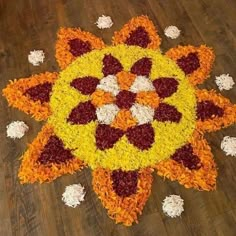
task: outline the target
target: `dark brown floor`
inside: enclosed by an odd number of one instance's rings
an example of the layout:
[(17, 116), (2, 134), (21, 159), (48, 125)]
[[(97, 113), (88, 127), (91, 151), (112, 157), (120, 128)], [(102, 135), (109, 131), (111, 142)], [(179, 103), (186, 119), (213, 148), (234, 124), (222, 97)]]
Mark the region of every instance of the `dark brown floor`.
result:
[[(69, 176), (62, 177), (50, 184), (20, 185), (17, 177), (17, 173), (20, 162), (18, 158), (26, 149), (26, 144), (31, 142), (36, 136), (42, 125), (15, 109), (7, 107), (6, 100), (1, 97), (0, 116), (0, 151), (0, 236), (20, 235), (35, 236), (91, 236), (129, 236), (161, 236), (170, 235), (183, 236), (200, 235), (215, 236), (236, 236), (236, 179), (234, 175), (236, 167), (236, 159), (232, 157), (226, 157), (220, 148), (220, 143), (223, 137), (227, 135), (236, 136), (236, 125), (207, 136), (213, 151), (219, 170), (219, 174), (216, 192), (199, 192), (192, 190), (188, 190), (176, 183), (165, 181), (155, 175), (152, 194), (146, 205), (139, 224), (129, 228), (120, 225), (116, 225), (107, 217), (106, 212), (92, 190), (91, 181), (91, 174), (89, 170)], [(236, 0), (116, 0), (39, 0), (0, 0), (0, 89), (6, 86), (10, 79), (29, 76), (34, 73), (59, 70), (54, 57), (54, 46), (57, 29), (61, 26), (78, 26), (101, 37), (109, 44), (114, 31), (117, 30), (133, 16), (146, 14), (154, 21), (163, 39), (162, 47), (163, 51), (178, 44), (191, 44), (198, 45), (204, 43), (213, 47), (217, 57), (211, 78), (203, 85), (209, 89), (217, 89), (214, 80), (215, 75), (229, 73), (236, 78), (236, 68), (235, 64), (236, 56), (236, 30), (235, 26), (236, 18)], [(86, 200), (80, 207), (73, 209), (64, 206), (60, 198), (65, 186), (79, 182), (86, 186), (87, 191)], [(166, 217), (161, 211), (161, 202), (168, 194), (179, 194), (185, 199), (185, 211), (181, 218), (173, 219)], [(6, 138), (5, 126), (13, 120), (24, 120), (30, 127), (30, 132), (21, 140), (13, 140)], [(31, 49), (43, 49), (46, 53), (46, 61), (42, 66), (34, 67), (27, 62), (27, 55)], [(100, 14), (107, 14), (113, 18), (114, 26), (106, 30), (99, 30), (94, 23)], [(162, 30), (169, 25), (177, 25), (182, 31), (181, 36), (175, 40), (166, 39)], [(236, 85), (233, 90), (221, 92), (236, 104)]]

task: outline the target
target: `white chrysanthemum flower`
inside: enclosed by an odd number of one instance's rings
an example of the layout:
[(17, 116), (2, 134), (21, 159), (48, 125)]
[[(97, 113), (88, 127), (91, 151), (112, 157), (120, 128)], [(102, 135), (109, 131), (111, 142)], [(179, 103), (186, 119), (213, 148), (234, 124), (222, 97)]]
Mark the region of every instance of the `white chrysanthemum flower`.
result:
[(96, 113), (98, 121), (103, 124), (107, 124), (107, 125), (112, 123), (113, 119), (114, 120), (116, 116), (119, 111), (119, 109), (117, 105), (113, 104), (108, 104), (104, 105), (96, 109)]
[(119, 92), (120, 91), (116, 76), (112, 75), (109, 75), (101, 79), (99, 85), (98, 84), (97, 89), (100, 89), (106, 91), (104, 92), (109, 92), (113, 94), (115, 97)]
[(219, 89), (219, 90), (223, 91), (221, 90), (228, 90), (232, 89), (232, 88), (235, 83), (232, 77), (228, 74), (223, 74), (219, 76), (214, 77), (217, 79), (215, 79), (215, 83), (216, 83)]
[(225, 155), (230, 155), (236, 157), (236, 137), (231, 137), (228, 136), (224, 137), (221, 143), (221, 149), (227, 154)]
[(84, 187), (80, 184), (75, 184), (67, 186), (66, 185), (65, 191), (62, 195), (62, 200), (67, 206), (75, 208), (76, 206), (81, 204), (82, 201), (84, 201), (84, 199), (86, 192), (84, 191)]
[(137, 76), (135, 80), (130, 88), (130, 91), (134, 93), (137, 93), (143, 91), (154, 91), (155, 89), (150, 79), (144, 76)]
[(165, 28), (164, 31), (165, 35), (170, 38), (173, 39), (175, 39), (179, 37), (181, 30), (180, 30), (175, 26), (169, 26)]
[(98, 18), (97, 22), (94, 24), (98, 25), (96, 26), (101, 29), (110, 28), (113, 24), (111, 17), (109, 16), (102, 15), (102, 16)]
[(14, 139), (18, 138), (19, 139), (23, 137), (28, 130), (30, 128), (22, 121), (15, 121), (13, 122), (12, 122), (8, 125), (7, 125), (6, 129), (7, 127), (7, 137), (13, 138)]
[(31, 53), (28, 56), (28, 61), (35, 66), (39, 66), (41, 62), (42, 63), (43, 63), (45, 56), (44, 51), (42, 50), (34, 50), (29, 52)]
[(139, 125), (151, 122), (152, 120), (153, 122), (154, 113), (154, 109), (151, 108), (151, 107), (138, 104), (134, 104), (131, 108), (130, 111), (131, 109), (132, 116), (136, 118), (138, 122)]
[(168, 196), (163, 200), (162, 207), (164, 213), (168, 216), (172, 218), (174, 218), (181, 215), (184, 210), (183, 205), (184, 207), (184, 200), (178, 195), (172, 195)]

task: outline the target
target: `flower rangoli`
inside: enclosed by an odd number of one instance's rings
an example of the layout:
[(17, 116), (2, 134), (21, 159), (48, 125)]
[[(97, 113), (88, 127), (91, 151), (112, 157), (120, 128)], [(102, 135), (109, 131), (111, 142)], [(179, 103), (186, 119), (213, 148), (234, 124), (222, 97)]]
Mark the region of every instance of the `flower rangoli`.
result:
[(20, 183), (49, 182), (64, 174), (72, 173), (88, 166), (93, 170), (93, 188), (107, 210), (110, 217), (118, 223), (129, 225), (136, 221), (144, 206), (151, 192), (152, 172), (156, 171), (159, 175), (172, 180), (176, 180), (187, 188), (192, 188), (209, 191), (215, 189), (217, 172), (210, 148), (203, 136), (205, 132), (215, 131), (230, 125), (236, 121), (236, 106), (213, 90), (198, 89), (197, 85), (203, 82), (209, 75), (214, 59), (213, 50), (203, 44), (199, 47), (189, 46), (179, 46), (161, 54), (159, 47), (161, 41), (153, 24), (145, 15), (130, 20), (119, 32), (115, 32), (112, 42), (112, 46), (105, 46), (102, 40), (87, 32), (82, 31), (78, 28), (63, 28), (59, 30), (56, 45), (56, 58), (61, 69), (61, 73), (49, 72), (13, 81), (2, 91), (10, 105), (19, 109), (31, 115), (37, 120), (47, 120), (41, 131), (23, 156), (19, 173)]

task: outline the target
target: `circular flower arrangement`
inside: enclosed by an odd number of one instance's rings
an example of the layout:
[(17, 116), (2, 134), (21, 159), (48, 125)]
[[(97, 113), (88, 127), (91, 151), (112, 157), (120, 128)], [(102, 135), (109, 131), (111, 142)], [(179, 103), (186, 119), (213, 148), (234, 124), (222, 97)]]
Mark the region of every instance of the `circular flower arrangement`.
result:
[(236, 106), (231, 104), (229, 100), (219, 95), (215, 91), (199, 90), (196, 86), (204, 81), (209, 75), (214, 59), (213, 51), (203, 44), (199, 47), (187, 46), (180, 46), (170, 49), (164, 56), (159, 52), (160, 39), (152, 22), (145, 15), (131, 19), (119, 32), (114, 33), (112, 46), (105, 46), (102, 40), (77, 28), (63, 28), (59, 30), (56, 45), (56, 58), (63, 72), (41, 74), (11, 82), (2, 92), (10, 104), (33, 116), (38, 120), (47, 120), (46, 124), (23, 156), (19, 173), (20, 183), (49, 182), (64, 174), (73, 173), (88, 165), (93, 171), (93, 187), (111, 218), (126, 225), (131, 225), (141, 213), (151, 191), (152, 173), (155, 169), (158, 174), (172, 180), (176, 180), (187, 188), (192, 188), (209, 191), (215, 189), (217, 172), (210, 148), (203, 136), (205, 132), (215, 131), (234, 123), (236, 119)]

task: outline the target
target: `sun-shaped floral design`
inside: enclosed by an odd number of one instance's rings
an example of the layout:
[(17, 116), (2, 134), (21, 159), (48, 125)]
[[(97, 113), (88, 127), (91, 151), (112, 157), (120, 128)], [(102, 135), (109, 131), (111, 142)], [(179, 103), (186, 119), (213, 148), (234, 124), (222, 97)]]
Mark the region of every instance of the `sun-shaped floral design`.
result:
[(105, 46), (102, 40), (77, 28), (63, 28), (59, 30), (56, 46), (56, 58), (62, 70), (59, 74), (49, 72), (13, 81), (3, 90), (3, 94), (11, 105), (31, 115), (37, 120), (47, 120), (41, 131), (23, 156), (19, 173), (20, 183), (49, 182), (64, 174), (73, 173), (88, 165), (93, 171), (93, 184), (94, 190), (98, 195), (111, 218), (126, 225), (130, 225), (137, 220), (137, 215), (141, 213), (151, 191), (152, 173), (155, 169), (159, 175), (172, 180), (176, 180), (187, 188), (192, 188), (209, 191), (215, 189), (217, 172), (210, 148), (203, 136), (205, 132), (215, 131), (232, 124), (236, 121), (236, 107), (227, 99), (213, 91), (199, 90), (196, 86), (204, 81), (209, 75), (214, 59), (213, 51), (204, 45), (199, 47), (187, 46), (180, 46), (170, 49), (163, 56), (159, 50), (160, 39), (152, 22), (145, 15), (131, 19), (119, 32), (114, 34), (112, 46)]

